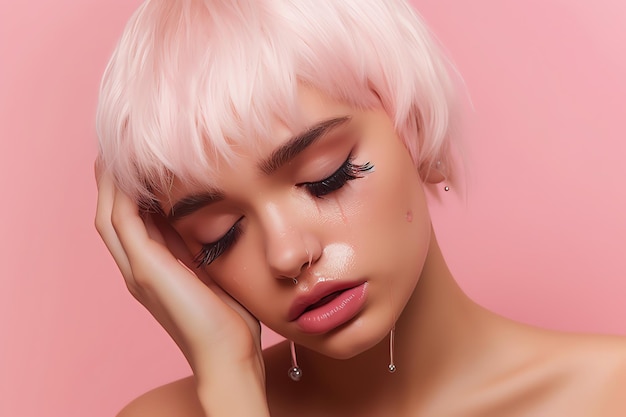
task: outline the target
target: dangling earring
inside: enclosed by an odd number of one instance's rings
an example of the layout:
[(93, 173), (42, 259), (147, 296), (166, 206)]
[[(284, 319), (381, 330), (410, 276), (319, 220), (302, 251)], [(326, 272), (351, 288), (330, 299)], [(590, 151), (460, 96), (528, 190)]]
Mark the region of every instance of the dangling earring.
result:
[(388, 369), (390, 373), (394, 373), (396, 371), (396, 367), (394, 361), (394, 342), (395, 330), (395, 326), (391, 329), (390, 334), (390, 340), (389, 338), (390, 344), (390, 348), (389, 346), (390, 352), (390, 359), (388, 367)]
[(296, 353), (295, 348), (295, 343), (292, 341), (290, 341), (291, 363), (292, 365), (288, 372), (289, 377), (294, 381), (299, 381), (302, 377), (302, 372), (300, 368), (297, 363)]

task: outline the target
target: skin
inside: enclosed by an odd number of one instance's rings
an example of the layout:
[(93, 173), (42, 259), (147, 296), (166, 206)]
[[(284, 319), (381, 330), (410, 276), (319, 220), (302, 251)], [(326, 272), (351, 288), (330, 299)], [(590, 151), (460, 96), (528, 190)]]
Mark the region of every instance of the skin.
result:
[[(276, 122), (274, 137), (255, 150), (242, 150), (240, 163), (225, 168), (205, 186), (221, 189), (226, 198), (169, 224), (158, 218), (139, 216), (135, 203), (116, 189), (107, 174), (99, 174), (98, 230), (116, 260), (133, 295), (146, 306), (178, 343), (194, 370), (194, 376), (148, 392), (125, 408), (119, 416), (219, 416), (224, 415), (321, 416), (524, 416), (529, 415), (614, 416), (626, 414), (626, 344), (622, 338), (564, 334), (537, 329), (504, 319), (478, 306), (460, 290), (447, 267), (433, 233), (423, 190), (424, 183), (440, 181), (436, 172), (423, 179), (382, 108), (356, 109), (302, 86), (298, 97), (304, 127), (341, 116), (349, 119), (270, 175), (259, 170), (258, 163), (297, 133)], [(295, 298), (324, 280), (367, 282), (366, 302), (354, 318), (330, 332), (308, 335), (286, 317)], [(323, 198), (314, 197), (300, 184), (322, 180), (339, 168), (351, 153), (355, 164), (373, 163), (375, 169)], [(203, 246), (225, 234), (240, 218), (243, 232), (239, 240), (207, 268), (195, 269), (192, 258)], [(296, 343), (303, 379), (297, 383), (288, 379), (289, 347), (285, 342), (261, 352), (257, 319)], [(161, 199), (164, 211), (169, 213), (172, 202), (204, 190), (187, 188), (175, 180), (171, 194)], [(388, 334), (395, 323), (395, 374), (388, 373), (389, 349)]]

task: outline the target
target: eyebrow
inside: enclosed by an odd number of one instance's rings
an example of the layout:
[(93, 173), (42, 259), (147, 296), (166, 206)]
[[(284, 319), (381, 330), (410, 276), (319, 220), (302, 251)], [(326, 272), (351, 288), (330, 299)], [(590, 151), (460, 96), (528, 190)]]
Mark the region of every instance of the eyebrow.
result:
[[(303, 132), (298, 134), (290, 139), (284, 144), (272, 152), (270, 156), (262, 161), (258, 165), (260, 170), (264, 173), (268, 175), (272, 173), (293, 159), (318, 140), (327, 134), (335, 128), (349, 121), (350, 116), (343, 116), (322, 121), (310, 127)], [(187, 196), (176, 202), (172, 207), (167, 216), (167, 219), (172, 222), (178, 221), (211, 204), (224, 200), (225, 196), (223, 192), (218, 189), (212, 189), (201, 193)]]
[(210, 204), (223, 200), (225, 196), (220, 190), (210, 190), (205, 192), (188, 196), (176, 202), (172, 207), (167, 216), (168, 220), (174, 222), (178, 221), (183, 218), (192, 214), (193, 213)]
[(298, 134), (272, 152), (270, 156), (259, 163), (259, 167), (262, 172), (268, 175), (274, 172), (282, 166), (292, 160), (298, 155), (318, 140), (335, 128), (345, 123), (350, 120), (350, 116), (346, 116), (325, 120), (312, 126), (305, 131)]

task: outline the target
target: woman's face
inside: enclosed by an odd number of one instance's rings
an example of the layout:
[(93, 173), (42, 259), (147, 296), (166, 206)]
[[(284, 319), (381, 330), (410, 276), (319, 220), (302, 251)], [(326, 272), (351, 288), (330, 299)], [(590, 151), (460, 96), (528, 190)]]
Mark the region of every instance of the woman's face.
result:
[(382, 109), (361, 110), (331, 99), (312, 89), (302, 87), (299, 91), (298, 102), (307, 128), (293, 133), (277, 121), (273, 138), (258, 149), (237, 149), (242, 159), (231, 167), (225, 165), (217, 177), (201, 189), (190, 189), (177, 182), (170, 200), (175, 203), (172, 223), (212, 279), (268, 327), (296, 342), (334, 358), (348, 358), (366, 350), (384, 338), (402, 311), (414, 289), (422, 269), (430, 241), (431, 227), (418, 170), (395, 132), (391, 121)]

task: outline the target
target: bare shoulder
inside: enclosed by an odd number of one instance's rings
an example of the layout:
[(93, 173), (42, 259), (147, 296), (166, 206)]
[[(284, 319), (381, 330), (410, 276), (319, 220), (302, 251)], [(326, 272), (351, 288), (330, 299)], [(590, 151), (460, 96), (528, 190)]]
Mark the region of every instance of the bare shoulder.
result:
[(604, 383), (601, 386), (607, 398), (617, 395), (617, 396), (626, 409), (626, 338), (619, 336), (579, 336), (582, 340), (580, 346), (580, 350), (578, 354), (578, 362), (584, 374), (595, 375), (599, 382)]
[(143, 417), (147, 416), (156, 417), (204, 417), (204, 413), (201, 407), (196, 391), (195, 381), (193, 377), (188, 377), (159, 387), (147, 392), (131, 402), (118, 413), (117, 417)]
[[(618, 336), (575, 334), (516, 325), (511, 327), (519, 329), (499, 350), (503, 359), (498, 362), (500, 369), (489, 375), (488, 383), (477, 398), (486, 398), (487, 410), (493, 411), (479, 415), (503, 415), (501, 410), (506, 409), (510, 415), (566, 415), (572, 417), (600, 416), (605, 417), (626, 417), (626, 338)], [(475, 389), (472, 394), (476, 400)]]
[(626, 338), (618, 336), (580, 335), (564, 336), (570, 347), (563, 349), (562, 357), (570, 385), (578, 398), (586, 398), (596, 415), (611, 416), (621, 416), (626, 415)]
[(594, 372), (605, 372), (616, 377), (623, 377), (626, 370), (626, 337), (607, 335), (586, 335), (570, 335), (570, 339), (565, 339), (571, 347), (569, 350), (572, 359), (582, 371)]
[[(204, 417), (204, 413), (197, 395), (195, 380), (190, 376), (156, 388), (142, 395), (131, 402), (118, 413), (117, 417)], [(264, 354), (268, 384), (272, 385), (272, 380), (281, 380), (276, 377), (278, 369), (282, 369), (281, 375), (286, 378), (289, 361), (288, 347), (284, 342), (264, 350)], [(269, 389), (268, 397), (277, 389)]]

